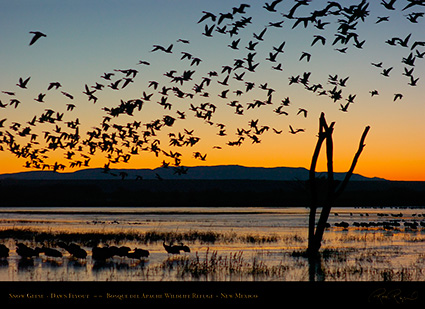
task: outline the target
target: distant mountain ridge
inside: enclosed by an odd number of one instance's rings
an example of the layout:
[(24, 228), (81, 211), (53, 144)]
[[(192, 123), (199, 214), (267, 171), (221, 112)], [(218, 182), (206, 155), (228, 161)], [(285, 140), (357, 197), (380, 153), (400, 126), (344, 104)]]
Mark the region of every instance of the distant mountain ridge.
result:
[[(122, 173), (125, 173), (125, 179), (134, 179), (138, 178), (147, 179), (157, 179), (158, 175), (163, 179), (219, 180), (273, 180), (280, 181), (307, 180), (309, 176), (309, 171), (305, 168), (281, 167), (266, 168), (264, 167), (246, 167), (238, 165), (220, 165), (216, 166), (205, 166), (187, 167), (187, 174), (177, 175), (174, 168), (136, 169), (111, 169), (108, 173), (104, 173), (102, 168), (85, 169), (67, 173), (62, 173), (50, 171), (34, 171), (6, 174), (1, 174), (0, 179), (33, 180), (103, 180), (121, 178)], [(357, 181), (380, 180), (386, 179), (376, 177), (370, 178), (357, 174), (353, 174), (351, 180)], [(334, 178), (341, 181), (344, 177), (345, 173), (334, 173)], [(316, 175), (324, 175), (326, 178), (326, 172), (321, 173), (316, 173)]]

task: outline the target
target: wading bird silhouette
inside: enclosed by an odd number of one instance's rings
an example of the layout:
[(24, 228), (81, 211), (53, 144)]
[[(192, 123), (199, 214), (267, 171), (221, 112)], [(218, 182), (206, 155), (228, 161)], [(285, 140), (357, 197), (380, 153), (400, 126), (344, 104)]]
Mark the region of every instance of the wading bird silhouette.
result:
[(163, 246), (167, 253), (170, 254), (180, 254), (180, 250), (181, 250), (180, 246), (175, 246), (171, 244), (167, 245), (166, 243), (165, 245), (165, 239), (163, 242)]
[(39, 256), (40, 248), (33, 249), (22, 243), (17, 243), (16, 245), (17, 247), (15, 252), (23, 258), (28, 258), (37, 257)]

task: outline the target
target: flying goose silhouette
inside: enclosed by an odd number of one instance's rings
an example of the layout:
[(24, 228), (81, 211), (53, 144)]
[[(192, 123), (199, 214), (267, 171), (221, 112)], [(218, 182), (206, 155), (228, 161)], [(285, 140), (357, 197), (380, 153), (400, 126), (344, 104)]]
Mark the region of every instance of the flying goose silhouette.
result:
[(20, 88), (27, 89), (27, 84), (30, 79), (30, 77), (28, 77), (28, 78), (24, 80), (21, 78), (19, 78), (18, 84), (15, 84), (20, 87)]
[(34, 34), (34, 35), (29, 44), (30, 46), (34, 44), (38, 39), (42, 37), (46, 37), (46, 34), (43, 33), (38, 31), (31, 31), (28, 33)]

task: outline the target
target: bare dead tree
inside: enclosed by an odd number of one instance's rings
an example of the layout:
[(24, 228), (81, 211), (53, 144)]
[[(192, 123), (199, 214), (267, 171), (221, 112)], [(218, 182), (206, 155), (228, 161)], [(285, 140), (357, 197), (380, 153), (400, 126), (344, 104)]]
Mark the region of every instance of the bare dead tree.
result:
[[(312, 199), (310, 208), (309, 221), (308, 245), (307, 254), (310, 256), (314, 256), (318, 254), (322, 241), (328, 218), (335, 200), (345, 189), (353, 173), (361, 153), (365, 145), (364, 143), (368, 132), (370, 128), (369, 125), (365, 128), (360, 141), (358, 149), (354, 157), (350, 168), (342, 182), (338, 188), (334, 179), (333, 166), (333, 141), (332, 136), (334, 128), (335, 122), (332, 122), (328, 127), (324, 113), (322, 113), (319, 120), (319, 131), (317, 143), (312, 158), (309, 174), (309, 182)], [(317, 161), (324, 141), (326, 141), (327, 173), (327, 192), (325, 197), (317, 226), (315, 225), (316, 218), (316, 214), (319, 203), (318, 196), (317, 179), (315, 174), (316, 170)]]

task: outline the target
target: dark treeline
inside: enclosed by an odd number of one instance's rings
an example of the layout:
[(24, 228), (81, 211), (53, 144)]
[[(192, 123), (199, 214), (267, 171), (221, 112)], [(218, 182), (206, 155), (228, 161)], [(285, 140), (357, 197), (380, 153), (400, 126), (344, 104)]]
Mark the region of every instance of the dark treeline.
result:
[[(310, 202), (307, 183), (303, 181), (233, 180), (144, 180), (140, 181), (132, 180), (38, 180), (2, 180), (0, 184), (1, 206), (46, 206), (50, 207), (59, 206), (164, 206), (218, 207), (222, 206), (235, 207), (251, 206), (278, 207), (295, 206), (308, 207)], [(344, 194), (336, 202), (336, 206), (425, 206), (425, 182), (367, 181), (352, 181), (348, 185)]]

